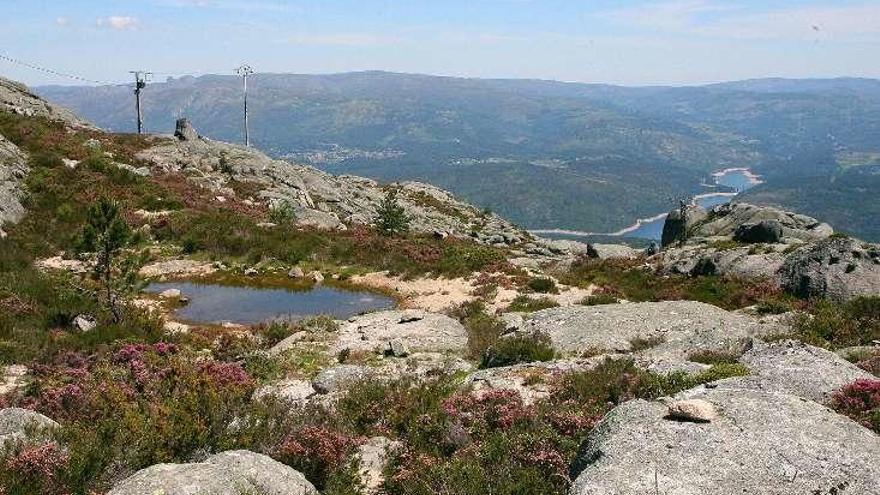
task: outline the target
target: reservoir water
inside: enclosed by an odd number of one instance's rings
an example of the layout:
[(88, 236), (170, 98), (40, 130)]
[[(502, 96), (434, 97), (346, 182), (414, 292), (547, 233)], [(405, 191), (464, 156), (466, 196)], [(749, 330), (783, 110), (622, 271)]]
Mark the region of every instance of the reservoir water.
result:
[[(761, 183), (760, 179), (747, 168), (732, 168), (718, 171), (712, 175), (715, 185), (706, 187), (724, 186), (736, 192), (711, 192), (699, 195), (694, 198), (694, 202), (707, 209), (730, 202), (737, 194)], [(567, 239), (585, 241), (595, 237), (623, 237), (637, 239), (660, 240), (665, 219), (667, 213), (663, 213), (651, 218), (639, 220), (636, 224), (614, 233), (602, 234), (560, 230), (535, 230), (531, 232), (551, 239)]]
[(145, 291), (158, 293), (168, 289), (179, 289), (189, 300), (189, 304), (178, 309), (173, 315), (179, 320), (197, 323), (217, 323), (228, 322), (242, 324), (253, 324), (277, 319), (298, 320), (309, 316), (321, 314), (330, 315), (338, 319), (345, 319), (360, 313), (395, 307), (395, 301), (391, 298), (374, 293), (345, 290), (326, 286), (320, 286), (300, 291), (281, 288), (257, 288), (183, 282), (151, 283)]

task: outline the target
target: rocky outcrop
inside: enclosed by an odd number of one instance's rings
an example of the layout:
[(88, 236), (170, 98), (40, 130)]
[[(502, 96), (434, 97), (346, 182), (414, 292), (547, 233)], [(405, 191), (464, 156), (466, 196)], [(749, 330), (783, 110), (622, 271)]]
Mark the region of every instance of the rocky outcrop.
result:
[(661, 239), (661, 245), (665, 247), (686, 240), (694, 226), (705, 219), (707, 215), (706, 211), (702, 208), (696, 205), (690, 205), (685, 207), (676, 209), (669, 212), (664, 223)]
[[(407, 181), (384, 186), (371, 179), (345, 175), (335, 176), (311, 167), (272, 159), (255, 149), (203, 139), (187, 139), (180, 141), (168, 141), (139, 153), (139, 158), (162, 170), (183, 173), (190, 180), (212, 190), (228, 194), (232, 192), (226, 185), (231, 176), (238, 181), (251, 183), (259, 188), (258, 199), (269, 205), (285, 202), (293, 208), (297, 223), (327, 229), (338, 229), (348, 225), (368, 225), (375, 222), (379, 205), (390, 187), (399, 190), (398, 199), (411, 220), (410, 227), (416, 232), (472, 238), (487, 244), (512, 244), (528, 238), (528, 234), (497, 216), (456, 200), (450, 193), (428, 184)], [(196, 132), (187, 130), (188, 136)]]
[(31, 410), (19, 408), (6, 408), (0, 410), (0, 452), (7, 442), (13, 442), (26, 441), (31, 435), (39, 435), (52, 430), (60, 426), (55, 421), (43, 415)]
[(51, 120), (64, 122), (77, 127), (94, 127), (66, 109), (49, 103), (34, 94), (23, 84), (0, 77), (0, 110), (21, 115), (43, 117)]
[(780, 271), (782, 286), (788, 291), (800, 297), (824, 297), (840, 301), (860, 296), (872, 296), (880, 295), (880, 245), (865, 243), (852, 238), (834, 237), (803, 248), (789, 255)]
[(880, 463), (880, 442), (873, 432), (817, 403), (789, 394), (746, 389), (701, 388), (686, 392), (675, 399), (703, 401), (717, 411), (717, 417), (709, 421), (695, 422), (669, 417), (669, 408), (665, 403), (636, 400), (625, 403), (612, 410), (588, 436), (572, 468), (573, 483), (569, 495), (619, 494), (712, 495), (754, 495), (858, 493), (868, 495), (880, 495)]
[(220, 453), (207, 458), (204, 462), (185, 464), (158, 464), (139, 471), (110, 490), (107, 495), (150, 495), (160, 493), (164, 495), (317, 495), (317, 490), (301, 473), (264, 455), (248, 451), (239, 450)]
[(765, 279), (779, 283), (779, 272), (786, 258), (783, 245), (779, 245), (782, 249), (777, 249), (768, 246), (766, 250), (757, 250), (747, 246), (722, 249), (708, 245), (700, 244), (690, 244), (680, 247), (665, 249), (652, 259), (665, 273), (697, 276), (702, 275), (724, 275), (747, 279)]
[(174, 136), (183, 141), (194, 141), (199, 139), (199, 135), (195, 129), (186, 118), (181, 118), (176, 120)]
[(639, 342), (652, 342), (650, 354), (661, 359), (684, 360), (690, 353), (702, 350), (732, 351), (744, 349), (752, 337), (776, 333), (781, 330), (778, 323), (729, 312), (711, 305), (692, 301), (666, 301), (660, 302), (632, 303), (552, 308), (533, 313), (518, 332), (543, 334), (549, 336), (554, 347), (563, 354), (577, 355), (600, 352), (632, 352)]
[(750, 375), (730, 381), (727, 385), (771, 392), (783, 392), (822, 403), (826, 401), (833, 392), (859, 379), (869, 379), (873, 376), (832, 352), (795, 341), (783, 341), (769, 344), (758, 342), (739, 359), (750, 369)]
[(25, 209), (21, 203), (24, 193), (22, 189), (22, 183), (28, 172), (27, 155), (12, 143), (0, 135), (0, 228), (6, 223), (16, 223), (25, 215)]
[(462, 351), (466, 348), (468, 336), (466, 329), (456, 320), (444, 315), (417, 310), (383, 311), (355, 317), (342, 325), (338, 332), (338, 339), (335, 345), (335, 351), (373, 351), (382, 353), (389, 349), (392, 340), (399, 340), (398, 345), (405, 345), (409, 353), (424, 352)]
[(705, 239), (715, 240), (730, 239), (751, 243), (759, 242), (768, 243), (779, 242), (789, 244), (815, 241), (829, 237), (834, 232), (830, 226), (811, 217), (766, 206), (757, 206), (745, 203), (729, 203), (713, 207), (703, 219), (695, 222), (688, 232), (688, 242), (698, 242)]

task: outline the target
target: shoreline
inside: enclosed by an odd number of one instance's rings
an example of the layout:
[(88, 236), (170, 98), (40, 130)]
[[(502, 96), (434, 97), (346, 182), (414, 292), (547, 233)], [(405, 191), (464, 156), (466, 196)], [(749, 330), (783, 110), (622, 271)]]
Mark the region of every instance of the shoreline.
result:
[(721, 177), (731, 172), (742, 172), (743, 176), (751, 183), (756, 185), (763, 183), (760, 176), (752, 172), (750, 168), (742, 167), (733, 167), (713, 172), (711, 175), (716, 178)]
[[(614, 232), (607, 233), (595, 232), (589, 232), (565, 229), (531, 229), (527, 232), (539, 235), (544, 234), (553, 234), (583, 237), (594, 236), (600, 236), (621, 237), (629, 233), (637, 230), (646, 224), (658, 221), (668, 216), (668, 212), (649, 217), (637, 219), (635, 223), (629, 226)], [(716, 178), (716, 184), (710, 186), (705, 184), (705, 187), (718, 187), (717, 178), (732, 172), (740, 172), (750, 183), (755, 185), (763, 183), (759, 176), (753, 173), (749, 168), (743, 167), (731, 167), (711, 173), (712, 177)], [(690, 205), (698, 205), (698, 200), (713, 197), (728, 197), (732, 198), (740, 194), (740, 192), (713, 192), (694, 195), (691, 201)]]

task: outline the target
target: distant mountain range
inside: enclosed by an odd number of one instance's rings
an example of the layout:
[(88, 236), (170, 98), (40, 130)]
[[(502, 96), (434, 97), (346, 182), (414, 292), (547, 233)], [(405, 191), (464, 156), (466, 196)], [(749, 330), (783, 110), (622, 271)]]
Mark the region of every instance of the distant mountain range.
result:
[[(470, 202), (490, 208), (526, 227), (612, 232), (639, 219), (670, 209), (680, 197), (704, 192), (711, 172), (730, 167), (750, 167), (767, 181), (744, 195), (750, 200), (792, 208), (820, 218), (867, 239), (880, 240), (880, 148), (880, 81), (867, 79), (794, 80), (762, 79), (693, 87), (627, 87), (534, 80), (485, 80), (374, 72), (327, 75), (258, 74), (249, 79), (252, 144), (276, 156), (313, 164), (334, 173), (354, 173), (386, 180), (418, 178), (451, 190)], [(185, 116), (206, 136), (227, 141), (241, 141), (241, 80), (234, 76), (186, 77), (148, 85), (144, 92), (145, 123), (150, 132), (171, 132), (176, 117)], [(134, 131), (133, 91), (127, 86), (75, 87), (45, 86), (35, 91), (111, 131)]]

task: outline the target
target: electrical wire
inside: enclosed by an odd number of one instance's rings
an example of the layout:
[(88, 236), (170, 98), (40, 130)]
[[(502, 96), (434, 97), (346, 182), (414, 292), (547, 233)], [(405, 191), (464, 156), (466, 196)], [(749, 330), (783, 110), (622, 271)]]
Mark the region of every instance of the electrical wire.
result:
[(0, 54), (0, 60), (4, 60), (13, 64), (16, 65), (34, 70), (47, 74), (82, 82), (93, 84), (106, 85), (117, 85), (122, 83), (91, 79), (63, 72), (11, 57), (4, 54)]

